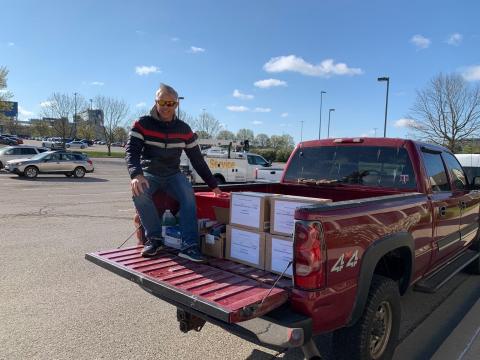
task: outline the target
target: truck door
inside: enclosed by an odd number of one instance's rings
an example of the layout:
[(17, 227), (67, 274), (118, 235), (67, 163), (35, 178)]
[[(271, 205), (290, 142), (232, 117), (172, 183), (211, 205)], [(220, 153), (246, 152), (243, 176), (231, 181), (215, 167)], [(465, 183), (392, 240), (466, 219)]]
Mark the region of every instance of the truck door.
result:
[(445, 165), (440, 152), (422, 148), (422, 156), (431, 189), (431, 193), (429, 197), (432, 210), (433, 224), (432, 261), (432, 265), (435, 266), (439, 264), (460, 246), (460, 229), (461, 213), (459, 205), (464, 194), (454, 190), (451, 186)]
[(442, 155), (449, 171), (450, 181), (454, 190), (458, 194), (460, 213), (461, 211), (460, 232), (460, 238), (459, 247), (469, 246), (476, 236), (479, 228), (479, 216), (480, 194), (478, 191), (472, 191), (468, 189), (468, 181), (465, 173), (455, 156), (449, 153), (443, 153)]

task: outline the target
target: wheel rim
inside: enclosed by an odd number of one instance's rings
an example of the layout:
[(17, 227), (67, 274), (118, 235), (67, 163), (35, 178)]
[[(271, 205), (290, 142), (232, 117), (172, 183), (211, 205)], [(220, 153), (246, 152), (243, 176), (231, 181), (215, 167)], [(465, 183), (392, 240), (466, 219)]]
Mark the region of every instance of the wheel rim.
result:
[(369, 346), (371, 358), (376, 359), (380, 358), (383, 354), (388, 344), (390, 337), (392, 329), (392, 321), (393, 315), (392, 308), (389, 302), (385, 301), (380, 303), (375, 314), (370, 335), (370, 346)]
[(82, 168), (77, 168), (75, 171), (75, 175), (78, 177), (80, 177), (84, 176), (84, 172)]
[(30, 167), (29, 169), (28, 167), (25, 173), (26, 176), (29, 177), (35, 177), (37, 172), (36, 172), (35, 168)]

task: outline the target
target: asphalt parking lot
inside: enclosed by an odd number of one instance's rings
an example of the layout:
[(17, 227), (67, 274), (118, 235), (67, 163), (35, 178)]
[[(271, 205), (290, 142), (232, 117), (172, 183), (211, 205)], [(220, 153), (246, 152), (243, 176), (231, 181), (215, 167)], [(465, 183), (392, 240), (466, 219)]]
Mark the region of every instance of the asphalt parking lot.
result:
[[(95, 172), (82, 179), (67, 178), (62, 175), (40, 175), (36, 180), (28, 180), (0, 172), (0, 265), (0, 359), (256, 359), (271, 359), (276, 352), (246, 342), (208, 323), (200, 333), (182, 334), (178, 329), (175, 309), (145, 292), (136, 285), (85, 260), (85, 253), (116, 247), (122, 243), (133, 230), (132, 219), (134, 212), (129, 186), (129, 178), (122, 160), (94, 160)], [(396, 355), (397, 359), (427, 359), (432, 355), (480, 296), (480, 278), (463, 274), (458, 275), (436, 295), (409, 292), (402, 301), (403, 315), (401, 342)], [(333, 358), (329, 347), (330, 336), (319, 337), (318, 342), (325, 359)], [(285, 359), (302, 359), (301, 351), (293, 350), (277, 357)], [(131, 239), (126, 245), (133, 245), (135, 241)]]

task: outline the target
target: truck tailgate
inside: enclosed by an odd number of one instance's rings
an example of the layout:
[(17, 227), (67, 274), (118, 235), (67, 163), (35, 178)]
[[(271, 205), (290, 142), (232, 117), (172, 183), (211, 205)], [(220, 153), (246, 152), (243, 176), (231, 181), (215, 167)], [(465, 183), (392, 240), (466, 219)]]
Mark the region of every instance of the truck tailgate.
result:
[[(288, 288), (274, 287), (267, 282), (274, 282), (274, 275), (269, 273), (225, 260), (212, 259), (211, 264), (198, 264), (179, 257), (173, 252), (163, 251), (154, 258), (143, 258), (140, 253), (142, 246), (116, 249), (86, 254), (86, 259), (102, 267), (138, 284), (146, 290), (158, 297), (173, 304), (179, 303), (228, 323), (235, 323), (254, 318), (262, 315), (278, 307), (288, 300)], [(270, 281), (262, 282), (265, 277)]]

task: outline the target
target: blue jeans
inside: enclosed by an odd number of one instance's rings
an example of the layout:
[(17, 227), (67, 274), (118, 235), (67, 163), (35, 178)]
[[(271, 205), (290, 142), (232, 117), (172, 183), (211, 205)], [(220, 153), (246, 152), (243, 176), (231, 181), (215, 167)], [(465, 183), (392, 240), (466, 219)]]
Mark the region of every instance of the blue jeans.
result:
[(157, 190), (162, 190), (177, 200), (180, 206), (180, 226), (182, 234), (182, 249), (194, 246), (199, 247), (199, 239), (195, 198), (193, 188), (184, 175), (180, 173), (164, 177), (155, 175), (145, 172), (144, 175), (149, 183), (149, 188), (144, 190), (144, 192), (138, 196), (133, 195), (133, 201), (145, 231), (146, 237), (162, 237), (162, 218), (163, 214), (159, 214), (153, 200), (153, 196)]

